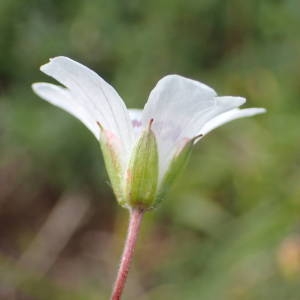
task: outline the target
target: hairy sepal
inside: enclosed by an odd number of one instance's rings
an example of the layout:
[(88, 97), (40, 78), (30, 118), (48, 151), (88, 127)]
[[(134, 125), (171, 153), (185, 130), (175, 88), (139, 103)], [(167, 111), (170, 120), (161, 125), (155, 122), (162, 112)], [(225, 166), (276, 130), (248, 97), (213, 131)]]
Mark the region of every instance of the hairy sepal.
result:
[(144, 209), (151, 209), (155, 203), (157, 191), (158, 171), (158, 155), (156, 139), (150, 125), (142, 134), (138, 141), (131, 158), (127, 174), (127, 200), (130, 207), (138, 207)]
[(156, 205), (163, 200), (180, 172), (185, 166), (187, 163), (193, 148), (195, 139), (187, 139), (187, 140), (183, 142), (183, 146), (182, 146), (178, 149), (170, 163), (169, 167), (162, 180), (159, 186), (156, 202)]
[(100, 143), (107, 172), (115, 195), (120, 205), (127, 207), (124, 192), (124, 168), (120, 158), (120, 142), (116, 136), (111, 132), (101, 127)]

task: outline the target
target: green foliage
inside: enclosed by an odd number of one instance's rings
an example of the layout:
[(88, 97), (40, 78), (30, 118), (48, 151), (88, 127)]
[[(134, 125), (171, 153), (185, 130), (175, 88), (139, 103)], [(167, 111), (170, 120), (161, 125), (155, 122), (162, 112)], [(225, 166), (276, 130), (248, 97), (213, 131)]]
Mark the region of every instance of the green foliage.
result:
[[(117, 240), (123, 238), (126, 225), (126, 212), (119, 212), (107, 180), (97, 143), (84, 127), (70, 116), (40, 100), (29, 90), (32, 82), (49, 80), (37, 69), (51, 57), (61, 55), (69, 56), (91, 67), (116, 88), (129, 107), (142, 108), (152, 87), (165, 74), (176, 73), (205, 82), (222, 94), (246, 96), (248, 106), (267, 107), (268, 114), (234, 122), (210, 134), (198, 144), (185, 171), (176, 182), (172, 192), (158, 209), (148, 215), (135, 261), (138, 271), (132, 273), (124, 299), (186, 299), (293, 300), (299, 298), (300, 256), (299, 229), (300, 197), (300, 160), (299, 123), (300, 115), (299, 54), (300, 2), (296, 0), (258, 0), (248, 1), (226, 0), (155, 0), (142, 2), (135, 0), (124, 1), (36, 0), (0, 0), (0, 251), (2, 255), (0, 266), (0, 299), (8, 286), (17, 287), (17, 292), (37, 299), (106, 299), (109, 293), (121, 245)], [(16, 262), (39, 231), (51, 210), (65, 193), (74, 189), (80, 194), (84, 192), (91, 201), (91, 207), (80, 228), (54, 261), (48, 273), (38, 280), (34, 279)]]

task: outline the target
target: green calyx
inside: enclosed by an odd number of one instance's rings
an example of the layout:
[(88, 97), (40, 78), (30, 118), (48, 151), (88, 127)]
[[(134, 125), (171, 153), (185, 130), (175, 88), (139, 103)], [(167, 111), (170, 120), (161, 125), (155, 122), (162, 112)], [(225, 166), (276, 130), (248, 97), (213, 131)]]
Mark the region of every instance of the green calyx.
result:
[(126, 194), (127, 202), (130, 207), (139, 207), (145, 209), (149, 209), (153, 207), (156, 200), (158, 177), (158, 155), (156, 139), (151, 127), (153, 121), (151, 120), (147, 129), (143, 133), (138, 141), (131, 158), (129, 165), (126, 184), (127, 190)]
[(161, 182), (158, 182), (159, 174), (159, 158), (156, 139), (155, 135), (151, 128), (153, 120), (151, 120), (148, 126), (141, 135), (134, 148), (128, 163), (121, 161), (121, 150), (120, 143), (117, 137), (111, 132), (102, 128), (100, 124), (101, 134), (100, 144), (103, 154), (105, 164), (114, 193), (120, 205), (126, 208), (141, 208), (145, 210), (149, 210), (155, 207), (165, 196), (174, 182), (177, 176), (183, 168), (188, 160), (194, 145), (195, 139), (199, 138), (199, 136), (193, 139), (187, 139), (182, 146), (178, 148), (166, 172), (163, 176)]
[(161, 202), (165, 197), (181, 170), (185, 167), (186, 163), (187, 163), (193, 148), (195, 139), (200, 137), (198, 135), (196, 138), (190, 139), (185, 143), (181, 149), (179, 149), (171, 161), (170, 165), (166, 173), (163, 178), (162, 182), (161, 182), (157, 196), (157, 204)]
[(119, 155), (117, 152), (118, 147), (117, 147), (115, 138), (112, 133), (106, 130), (98, 123), (101, 131), (101, 135), (100, 144), (103, 155), (105, 166), (115, 195), (118, 201), (122, 206), (126, 206), (126, 200), (124, 196), (123, 187), (123, 169), (120, 160)]

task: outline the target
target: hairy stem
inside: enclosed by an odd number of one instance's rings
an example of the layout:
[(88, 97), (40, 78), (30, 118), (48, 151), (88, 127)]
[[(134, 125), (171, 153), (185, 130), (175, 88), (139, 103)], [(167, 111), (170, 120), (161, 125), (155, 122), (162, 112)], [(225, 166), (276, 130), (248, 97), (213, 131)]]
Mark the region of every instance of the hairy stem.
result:
[(127, 237), (120, 264), (116, 280), (114, 284), (113, 291), (111, 298), (111, 300), (117, 300), (121, 299), (122, 294), (126, 281), (134, 252), (138, 234), (141, 224), (142, 219), (144, 212), (142, 209), (137, 208), (133, 208), (130, 212), (130, 217), (128, 229)]

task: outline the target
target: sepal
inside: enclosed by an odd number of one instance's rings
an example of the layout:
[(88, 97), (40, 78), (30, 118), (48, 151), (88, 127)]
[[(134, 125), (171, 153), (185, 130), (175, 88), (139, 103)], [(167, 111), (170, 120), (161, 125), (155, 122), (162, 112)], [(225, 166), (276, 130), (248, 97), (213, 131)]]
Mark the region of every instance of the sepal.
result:
[(105, 129), (98, 123), (100, 130), (100, 144), (103, 155), (105, 166), (115, 195), (120, 205), (126, 206), (126, 201), (124, 193), (123, 185), (124, 169), (121, 162), (120, 157), (119, 151), (120, 147), (119, 142), (116, 136), (110, 131)]
[(185, 166), (188, 161), (194, 145), (195, 144), (195, 140), (201, 137), (202, 136), (198, 136), (192, 139), (188, 139), (184, 141), (182, 146), (177, 150), (173, 158), (170, 163), (169, 167), (163, 178), (158, 190), (157, 198), (156, 203), (157, 204), (162, 201), (167, 193), (170, 189), (176, 178), (180, 172)]
[(158, 176), (158, 153), (156, 139), (151, 127), (153, 120), (151, 120), (148, 127), (141, 135), (133, 152), (129, 165), (126, 182), (127, 190), (127, 199), (129, 207), (139, 207), (144, 209), (148, 209), (152, 208), (156, 200)]

